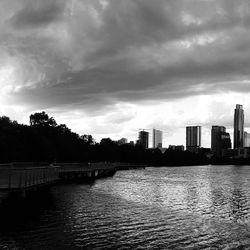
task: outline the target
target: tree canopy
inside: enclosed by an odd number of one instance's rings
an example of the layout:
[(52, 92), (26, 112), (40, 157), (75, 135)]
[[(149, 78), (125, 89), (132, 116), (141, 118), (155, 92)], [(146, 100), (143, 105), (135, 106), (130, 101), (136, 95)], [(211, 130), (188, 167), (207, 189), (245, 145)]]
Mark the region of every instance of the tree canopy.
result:
[(10, 120), (7, 116), (0, 117), (0, 162), (15, 162), (19, 161), (44, 162), (98, 162), (102, 161), (115, 162), (121, 162), (146, 163), (152, 165), (185, 165), (206, 163), (206, 158), (202, 155), (194, 155), (188, 152), (178, 152), (171, 150), (167, 150), (163, 155), (159, 149), (145, 149), (140, 145), (120, 144), (109, 138), (103, 138), (100, 143), (96, 143), (92, 135), (85, 134), (79, 135), (73, 132), (64, 124), (58, 124), (53, 117), (43, 111), (30, 115), (30, 126), (19, 124), (15, 121)]
[(54, 127), (58, 125), (57, 124), (53, 117), (49, 117), (48, 114), (46, 114), (43, 110), (42, 112), (38, 113), (40, 112), (30, 115), (30, 125), (33, 126), (50, 126)]

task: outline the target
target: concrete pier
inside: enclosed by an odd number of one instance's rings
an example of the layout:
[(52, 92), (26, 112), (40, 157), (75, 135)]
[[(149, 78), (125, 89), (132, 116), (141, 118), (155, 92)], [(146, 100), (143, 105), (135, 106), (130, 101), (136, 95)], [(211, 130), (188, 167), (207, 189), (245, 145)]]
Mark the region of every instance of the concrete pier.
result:
[(0, 192), (9, 192), (7, 193), (17, 192), (23, 197), (25, 197), (28, 190), (35, 190), (60, 182), (77, 182), (92, 181), (99, 178), (105, 177), (112, 176), (119, 170), (139, 168), (145, 167), (145, 165), (138, 164), (124, 163), (111, 163), (101, 162), (99, 163), (58, 163), (54, 164), (44, 163), (20, 163), (0, 164)]
[(89, 181), (104, 177), (111, 176), (115, 175), (116, 169), (116, 164), (110, 163), (86, 163), (82, 164), (78, 163), (73, 164), (69, 163), (58, 163), (57, 166), (59, 166), (59, 177), (62, 182), (83, 181)]
[(11, 163), (9, 164), (0, 164), (0, 190), (13, 190), (28, 189), (35, 188), (42, 185), (47, 185), (58, 181), (59, 179), (58, 172), (59, 168), (55, 166), (51, 166), (47, 165), (36, 166), (30, 163)]

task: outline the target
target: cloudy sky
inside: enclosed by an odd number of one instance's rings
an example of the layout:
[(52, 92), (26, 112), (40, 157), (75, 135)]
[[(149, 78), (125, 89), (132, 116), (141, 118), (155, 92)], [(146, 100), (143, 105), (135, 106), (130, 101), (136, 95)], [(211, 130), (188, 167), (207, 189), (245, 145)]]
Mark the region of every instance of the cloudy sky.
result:
[(28, 123), (28, 118), (31, 113), (44, 110), (58, 122), (67, 124), (72, 130), (81, 134), (92, 134), (97, 141), (104, 137), (115, 139), (126, 137), (130, 140), (136, 140), (139, 128), (149, 129), (156, 128), (164, 131), (164, 146), (171, 144), (185, 144), (185, 125), (202, 125), (202, 147), (210, 146), (210, 125), (225, 125), (230, 133), (233, 125), (233, 111), (236, 103), (244, 104), (246, 128), (250, 133), (250, 77), (250, 2), (246, 0), (67, 0), (0, 0), (0, 115), (7, 115), (21, 123)]

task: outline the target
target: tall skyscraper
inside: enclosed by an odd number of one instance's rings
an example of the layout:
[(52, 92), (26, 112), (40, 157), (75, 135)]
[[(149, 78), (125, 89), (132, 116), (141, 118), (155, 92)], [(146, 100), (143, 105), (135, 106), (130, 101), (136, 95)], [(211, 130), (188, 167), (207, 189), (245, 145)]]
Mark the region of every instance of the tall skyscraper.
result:
[(223, 149), (227, 149), (231, 148), (231, 143), (230, 134), (226, 132), (226, 128), (223, 126), (212, 126), (211, 133), (211, 149), (213, 154), (218, 157), (222, 157), (222, 153)]
[(243, 106), (239, 104), (236, 104), (236, 106), (234, 114), (234, 149), (239, 148), (245, 147), (244, 146), (244, 113)]
[(189, 126), (187, 127), (186, 128), (186, 150), (193, 152), (197, 152), (201, 145), (201, 126)]
[(139, 131), (139, 137), (138, 142), (141, 146), (142, 145), (143, 148), (148, 148), (149, 137), (149, 133), (145, 131), (141, 130), (143, 131)]
[(155, 129), (153, 129), (153, 148), (162, 148), (162, 136), (163, 132), (159, 130)]

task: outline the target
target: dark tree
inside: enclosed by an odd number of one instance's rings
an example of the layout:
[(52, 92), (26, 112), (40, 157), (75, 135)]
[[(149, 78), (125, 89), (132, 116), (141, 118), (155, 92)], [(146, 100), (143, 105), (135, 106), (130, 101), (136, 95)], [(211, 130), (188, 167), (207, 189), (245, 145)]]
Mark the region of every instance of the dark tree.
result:
[(33, 126), (50, 126), (54, 127), (58, 125), (57, 124), (53, 117), (49, 117), (48, 114), (47, 114), (43, 111), (39, 113), (37, 113), (30, 115), (30, 125)]
[(80, 137), (85, 143), (86, 143), (90, 145), (93, 145), (95, 142), (93, 137), (91, 136), (93, 135), (87, 135), (85, 134)]
[(146, 163), (153, 166), (169, 166), (207, 164), (208, 161), (204, 154), (193, 154), (189, 152), (181, 152), (168, 149), (163, 155), (159, 149), (145, 149), (140, 145), (135, 146), (128, 144), (117, 145), (119, 144), (109, 138), (103, 138), (100, 143), (96, 143), (91, 135), (85, 134), (81, 136), (73, 132), (64, 124), (57, 125), (55, 120), (43, 111), (30, 115), (30, 126), (18, 124), (16, 121), (11, 121), (9, 117), (4, 116), (0, 118), (0, 162), (30, 161), (35, 162), (98, 162), (100, 161), (117, 162)]

